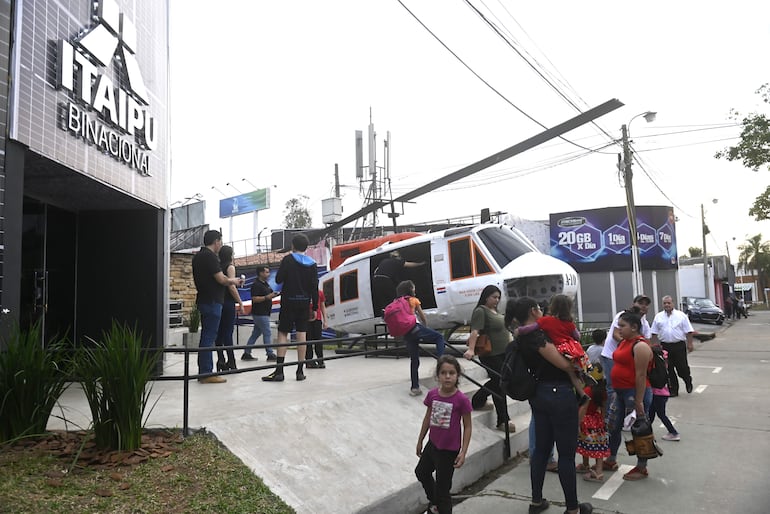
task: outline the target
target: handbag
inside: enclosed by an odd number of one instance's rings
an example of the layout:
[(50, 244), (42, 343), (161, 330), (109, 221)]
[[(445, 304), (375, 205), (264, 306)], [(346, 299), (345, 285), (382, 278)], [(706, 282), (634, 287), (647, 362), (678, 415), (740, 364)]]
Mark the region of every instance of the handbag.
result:
[(492, 348), (491, 340), (488, 335), (484, 334), (479, 334), (476, 340), (475, 350), (475, 354), (479, 356), (485, 356), (491, 354)]

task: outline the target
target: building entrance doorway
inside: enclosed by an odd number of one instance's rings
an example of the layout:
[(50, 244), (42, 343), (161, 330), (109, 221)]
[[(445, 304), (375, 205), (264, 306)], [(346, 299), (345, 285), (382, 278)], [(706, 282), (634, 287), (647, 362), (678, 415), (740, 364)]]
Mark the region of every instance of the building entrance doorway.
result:
[(56, 337), (71, 336), (75, 333), (76, 285), (76, 257), (77, 253), (76, 214), (38, 201), (25, 196), (23, 204), (23, 217), (22, 232), (20, 326), (25, 329), (39, 322), (44, 343)]

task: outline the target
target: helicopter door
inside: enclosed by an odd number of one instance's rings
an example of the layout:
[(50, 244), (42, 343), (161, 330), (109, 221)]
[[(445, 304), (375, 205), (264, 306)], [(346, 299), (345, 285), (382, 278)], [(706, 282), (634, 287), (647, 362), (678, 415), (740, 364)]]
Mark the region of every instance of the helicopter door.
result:
[(402, 247), (397, 249), (398, 257), (406, 263), (403, 267), (393, 266), (391, 252), (385, 253), (371, 257), (370, 262), (372, 294), (372, 306), (375, 316), (382, 316), (382, 311), (396, 296), (396, 289), (399, 282), (410, 279), (415, 284), (416, 296), (420, 299), (423, 309), (436, 308), (436, 301), (433, 289), (433, 284), (431, 264), (430, 243), (424, 242)]

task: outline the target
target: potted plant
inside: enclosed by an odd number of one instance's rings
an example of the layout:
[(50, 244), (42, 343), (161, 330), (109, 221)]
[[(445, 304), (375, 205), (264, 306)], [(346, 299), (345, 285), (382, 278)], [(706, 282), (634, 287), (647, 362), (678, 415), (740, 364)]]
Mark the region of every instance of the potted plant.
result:
[(188, 332), (183, 334), (183, 345), (186, 347), (193, 347), (198, 346), (200, 337), (199, 332), (201, 314), (199, 310), (194, 306), (190, 313), (188, 327)]

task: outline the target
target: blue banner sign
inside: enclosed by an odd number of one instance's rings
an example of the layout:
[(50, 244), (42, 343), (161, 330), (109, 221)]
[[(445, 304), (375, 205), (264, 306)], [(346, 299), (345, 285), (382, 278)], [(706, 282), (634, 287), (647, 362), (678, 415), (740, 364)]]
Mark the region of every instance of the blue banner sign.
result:
[[(573, 266), (578, 272), (619, 271), (632, 271), (631, 250), (631, 241), (626, 207), (611, 207), (599, 209), (550, 214), (550, 251), (551, 255)], [(660, 270), (677, 268), (677, 254), (674, 212), (670, 206), (636, 206), (638, 243), (641, 269), (653, 269)]]
[(225, 218), (270, 208), (270, 200), (269, 189), (265, 188), (236, 196), (220, 200), (219, 208), (220, 212), (220, 218)]

